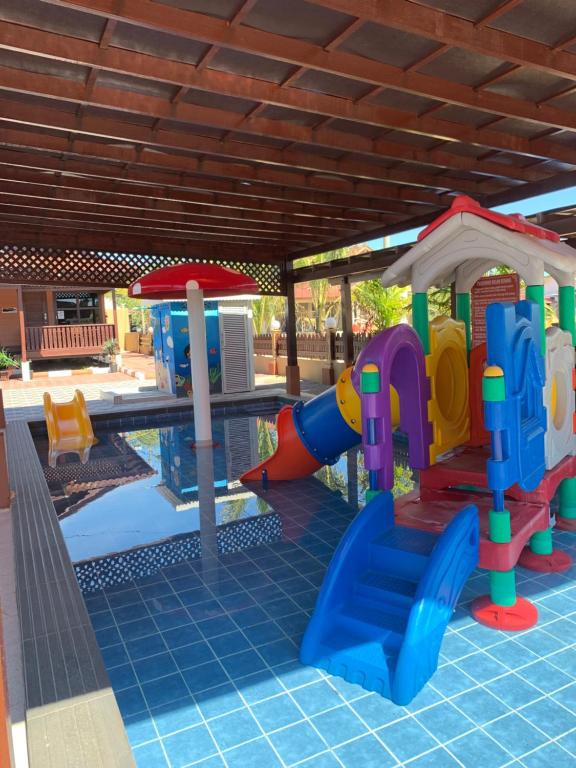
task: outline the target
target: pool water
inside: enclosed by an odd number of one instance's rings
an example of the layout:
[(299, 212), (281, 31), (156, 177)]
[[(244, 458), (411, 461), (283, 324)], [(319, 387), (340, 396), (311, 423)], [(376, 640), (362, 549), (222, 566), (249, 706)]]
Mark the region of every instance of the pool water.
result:
[[(531, 631), (512, 636), (482, 628), (469, 618), (468, 602), (488, 590), (485, 574), (478, 573), (469, 581), (444, 641), (438, 672), (409, 707), (397, 707), (377, 695), (298, 663), (298, 648), (333, 551), (364, 500), (367, 480), (360, 451), (353, 450), (306, 480), (246, 488), (238, 480), (240, 474), (275, 449), (274, 413), (214, 419), (214, 434), (219, 447), (198, 456), (193, 449), (193, 427), (184, 421), (100, 433), (87, 465), (63, 456), (55, 470), (46, 466), (46, 445), (38, 439), (38, 449), (74, 566), (139, 768), (262, 768), (288, 766), (363, 768), (408, 765), (417, 768), (464, 766), (574, 766), (576, 758), (576, 592), (569, 574), (541, 575), (519, 570), (518, 591), (538, 603), (541, 623)], [(405, 443), (396, 444), (396, 494), (412, 489), (414, 478), (407, 467)], [(574, 553), (574, 535), (559, 533), (556, 543)]]

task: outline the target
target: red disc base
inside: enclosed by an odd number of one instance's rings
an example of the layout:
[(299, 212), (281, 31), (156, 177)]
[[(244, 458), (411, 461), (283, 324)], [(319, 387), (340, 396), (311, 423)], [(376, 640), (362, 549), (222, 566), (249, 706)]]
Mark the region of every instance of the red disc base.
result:
[(556, 528), (560, 530), (572, 532), (576, 531), (576, 518), (568, 518), (557, 515), (556, 518)]
[(571, 556), (567, 553), (559, 549), (555, 549), (551, 554), (542, 555), (533, 553), (529, 548), (525, 548), (521, 554), (517, 564), (532, 571), (549, 573), (566, 571), (571, 568), (573, 562)]
[(526, 599), (518, 597), (514, 606), (501, 606), (493, 603), (489, 595), (477, 598), (472, 604), (471, 612), (477, 622), (490, 628), (508, 631), (520, 631), (528, 629), (535, 625), (538, 619), (538, 612), (536, 607)]

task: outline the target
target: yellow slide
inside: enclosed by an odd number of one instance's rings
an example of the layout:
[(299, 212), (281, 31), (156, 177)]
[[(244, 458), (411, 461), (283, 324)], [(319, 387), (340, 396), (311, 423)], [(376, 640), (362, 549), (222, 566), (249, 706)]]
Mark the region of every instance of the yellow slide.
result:
[(72, 400), (64, 403), (55, 403), (48, 392), (44, 392), (44, 409), (49, 441), (49, 453), (48, 457), (49, 465), (55, 467), (58, 456), (69, 452), (78, 454), (82, 464), (87, 462), (91, 448), (97, 441), (94, 435), (83, 393), (77, 389)]

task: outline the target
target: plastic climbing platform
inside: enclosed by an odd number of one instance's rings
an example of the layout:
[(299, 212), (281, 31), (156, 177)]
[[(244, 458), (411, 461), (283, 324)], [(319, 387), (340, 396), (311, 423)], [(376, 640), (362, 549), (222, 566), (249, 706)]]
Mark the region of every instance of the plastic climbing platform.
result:
[(306, 631), (301, 648), (301, 663), (318, 667), (386, 697), (401, 705), (409, 703), (436, 670), (441, 641), (461, 590), (478, 561), (478, 518), (474, 507), (464, 508), (440, 535), (394, 524), (394, 502), (390, 492), (384, 491), (373, 498), (353, 522), (336, 551), (325, 578), (312, 619)]

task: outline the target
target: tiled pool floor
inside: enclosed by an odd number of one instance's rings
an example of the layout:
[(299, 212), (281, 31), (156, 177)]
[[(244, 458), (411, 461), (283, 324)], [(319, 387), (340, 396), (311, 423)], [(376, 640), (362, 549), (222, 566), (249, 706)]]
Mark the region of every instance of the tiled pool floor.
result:
[[(235, 553), (191, 560), (164, 568), (152, 575), (93, 592), (85, 598), (139, 768), (183, 768), (194, 765), (204, 768), (268, 768), (272, 766), (371, 768), (405, 765), (415, 768), (497, 768), (501, 766), (573, 768), (576, 758), (576, 567), (564, 574), (541, 575), (518, 569), (518, 593), (536, 602), (541, 616), (535, 629), (513, 635), (486, 629), (471, 620), (467, 606), (474, 596), (487, 592), (487, 576), (477, 572), (469, 582), (443, 642), (439, 670), (408, 708), (399, 707), (356, 686), (299, 664), (298, 647), (331, 554), (356, 511), (339, 495), (312, 478), (268, 490), (265, 499), (282, 521), (281, 540), (263, 543)], [(576, 536), (555, 532), (556, 544), (576, 555)]]

